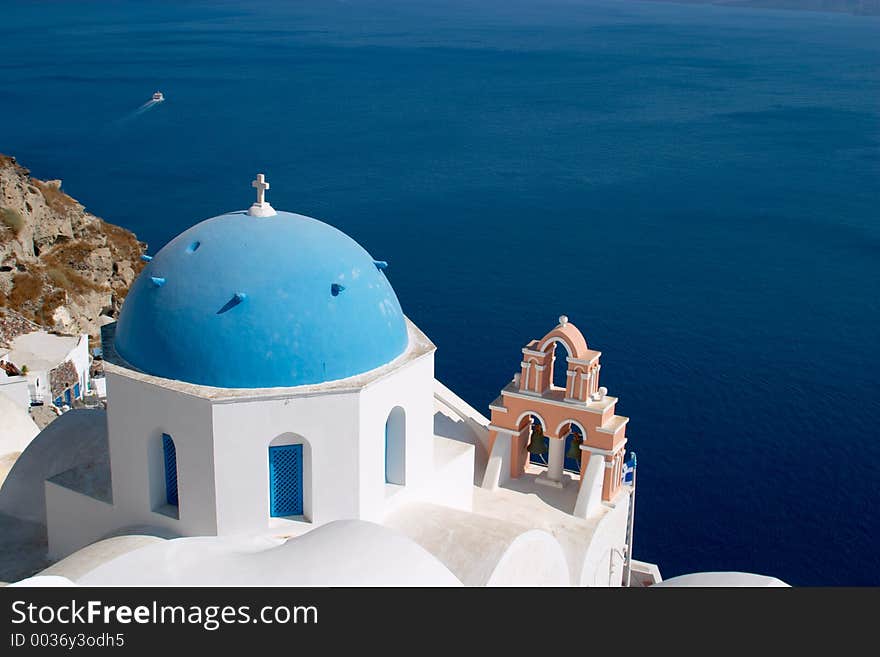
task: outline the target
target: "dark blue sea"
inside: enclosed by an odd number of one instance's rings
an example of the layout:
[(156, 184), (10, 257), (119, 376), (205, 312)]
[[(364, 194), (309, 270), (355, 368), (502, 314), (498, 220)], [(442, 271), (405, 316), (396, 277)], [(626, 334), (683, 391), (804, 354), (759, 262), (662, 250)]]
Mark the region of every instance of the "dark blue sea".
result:
[[(391, 267), (387, 270), (405, 311), (437, 343), (437, 376), (483, 412), (519, 366), (522, 345), (548, 331), (565, 312), (603, 355), (603, 382), (618, 401), (639, 466), (635, 557), (659, 563), (664, 577), (700, 570), (742, 570), (770, 574), (799, 585), (880, 585), (878, 482), (880, 441), (880, 19), (849, 15), (600, 0), (409, 0), (174, 2), (0, 0), (0, 151), (14, 155), (38, 177), (63, 179), (65, 189), (98, 215), (133, 230), (154, 252), (181, 230), (207, 217), (251, 204), (254, 173), (266, 172), (273, 206), (314, 216), (345, 230)], [(141, 108), (155, 90), (164, 91), (166, 103)]]

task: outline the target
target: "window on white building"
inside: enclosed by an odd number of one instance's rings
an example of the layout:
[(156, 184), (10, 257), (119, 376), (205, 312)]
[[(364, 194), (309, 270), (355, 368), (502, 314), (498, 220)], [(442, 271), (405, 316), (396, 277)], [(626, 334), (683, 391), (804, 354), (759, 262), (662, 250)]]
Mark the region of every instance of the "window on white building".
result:
[(401, 485), (405, 485), (405, 461), (406, 439), (405, 411), (399, 406), (391, 410), (385, 425), (385, 475), (386, 483)]
[(178, 476), (176, 450), (174, 442), (171, 436), (167, 434), (163, 434), (162, 438), (163, 442), (164, 467), (166, 498), (166, 504), (177, 507), (179, 503), (178, 494)]

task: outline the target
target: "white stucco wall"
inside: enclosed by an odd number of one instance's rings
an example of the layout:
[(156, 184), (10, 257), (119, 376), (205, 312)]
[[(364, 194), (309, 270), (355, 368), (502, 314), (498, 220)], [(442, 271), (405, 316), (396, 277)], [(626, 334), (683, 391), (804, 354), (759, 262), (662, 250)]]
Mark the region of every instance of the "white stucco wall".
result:
[(6, 395), (6, 389), (0, 387), (0, 455), (16, 452), (22, 452), (35, 436), (40, 432), (27, 410), (28, 406), (22, 406), (18, 400), (14, 400)]
[(598, 523), (591, 542), (584, 557), (579, 576), (580, 586), (621, 586), (624, 558), (629, 497), (627, 489), (623, 489), (610, 504), (602, 504), (607, 508), (607, 512)]
[(107, 397), (106, 377), (99, 377), (97, 378), (91, 378), (90, 383), (91, 389), (97, 394), (99, 398), (103, 399)]
[[(423, 356), (364, 388), (360, 394), (360, 407), (359, 428), (360, 439), (358, 495), (359, 499), (358, 518), (379, 521), (384, 515), (387, 503), (398, 494), (410, 499), (431, 481), (433, 473), (433, 367), (433, 352)], [(392, 410), (399, 405), (405, 414), (405, 487), (386, 483), (385, 464), (385, 427)]]
[(270, 525), (283, 527), (284, 519), (270, 518), (269, 445), (279, 437), (285, 445), (306, 440), (309, 446), (304, 448), (304, 520), (314, 525), (335, 519), (357, 517), (357, 484), (359, 475), (357, 465), (358, 395), (351, 393), (331, 393), (320, 395), (266, 399), (247, 402), (215, 403), (213, 407), (215, 478), (217, 489), (218, 533), (225, 534), (266, 530)]
[(46, 403), (52, 403), (49, 372), (67, 361), (72, 363), (76, 371), (82, 396), (88, 387), (90, 358), (88, 346), (88, 334), (82, 334), (76, 337), (55, 335), (43, 331), (37, 331), (17, 337), (13, 342), (13, 348), (4, 358), (20, 367), (27, 366), (28, 370), (27, 377), (33, 397)]
[(77, 372), (80, 385), (80, 395), (82, 396), (88, 388), (89, 378), (89, 369), (90, 359), (88, 347), (88, 334), (81, 335), (77, 344), (66, 359), (72, 362)]
[[(135, 525), (155, 527), (175, 535), (208, 535), (216, 533), (216, 507), (214, 485), (212, 418), (210, 402), (135, 379), (108, 373), (107, 438), (112, 475), (112, 503), (98, 500), (53, 482), (45, 482), (46, 516), (50, 557), (61, 558), (124, 527)], [(162, 433), (172, 436), (175, 444), (178, 472), (178, 507), (167, 506)]]
[(11, 377), (7, 376), (0, 370), (0, 394), (4, 395), (14, 402), (17, 406), (26, 410), (30, 407), (30, 394), (27, 376), (17, 376)]
[[(47, 487), (51, 522), (56, 525), (49, 533), (57, 557), (122, 527), (136, 524), (166, 529), (177, 535), (225, 535), (279, 531), (295, 534), (333, 520), (354, 518), (380, 520), (397, 490), (436, 494), (437, 482), (433, 469), (436, 446), (433, 434), (433, 353), (428, 351), (371, 380), (366, 387), (323, 389), (273, 389), (255, 392), (250, 398), (209, 394), (194, 387), (192, 393), (161, 381), (111, 370), (107, 371), (109, 452), (112, 468), (113, 501), (111, 506), (53, 484)], [(304, 443), (304, 517), (270, 518), (269, 446), (292, 443)], [(406, 487), (392, 486), (385, 483), (385, 423), (394, 407), (403, 408), (406, 431)], [(461, 506), (468, 504), (473, 457), (465, 445), (444, 457), (444, 477), (451, 480)], [(170, 434), (177, 450), (178, 507), (166, 504), (162, 434)]]
[[(108, 372), (108, 433), (113, 485), (113, 502), (123, 513), (125, 524), (141, 524), (165, 527), (182, 535), (214, 534), (217, 530), (212, 409), (209, 401), (151, 384)], [(178, 472), (178, 518), (168, 515), (175, 510), (165, 505), (165, 478), (162, 439), (163, 432), (170, 435), (175, 443)]]
[(42, 401), (46, 404), (52, 404), (51, 392), (49, 386), (49, 375), (47, 370), (29, 370), (26, 376), (28, 381), (29, 389), (31, 395), (35, 401)]
[[(433, 354), (426, 354), (386, 374), (359, 391), (345, 393), (299, 394), (248, 401), (214, 402), (213, 409), (215, 475), (217, 484), (218, 530), (220, 534), (261, 531), (271, 527), (285, 527), (291, 521), (269, 517), (269, 487), (268, 450), (270, 443), (279, 439), (284, 443), (308, 442), (304, 472), (304, 521), (312, 526), (344, 518), (380, 520), (391, 497), (410, 488), (416, 489), (430, 482), (433, 470)], [(394, 407), (403, 408), (406, 436), (405, 459), (405, 487), (387, 484), (385, 477), (385, 425)], [(302, 531), (310, 527), (288, 527), (292, 531)]]
[(63, 558), (101, 538), (111, 533), (121, 521), (121, 511), (112, 505), (63, 487), (50, 481), (45, 481), (46, 520), (49, 558), (54, 559)]
[(46, 525), (45, 480), (76, 467), (102, 461), (106, 451), (107, 440), (105, 414), (103, 410), (77, 410), (66, 413), (52, 422), (30, 442), (16, 462), (0, 489), (0, 513), (40, 525)]

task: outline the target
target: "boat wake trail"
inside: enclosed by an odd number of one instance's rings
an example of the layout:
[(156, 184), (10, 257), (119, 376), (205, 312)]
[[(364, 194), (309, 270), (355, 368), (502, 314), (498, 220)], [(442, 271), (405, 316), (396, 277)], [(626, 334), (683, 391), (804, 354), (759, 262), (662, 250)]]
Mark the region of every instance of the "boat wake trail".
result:
[(124, 124), (129, 122), (148, 111), (161, 102), (156, 100), (149, 100), (133, 111), (117, 120), (116, 124)]

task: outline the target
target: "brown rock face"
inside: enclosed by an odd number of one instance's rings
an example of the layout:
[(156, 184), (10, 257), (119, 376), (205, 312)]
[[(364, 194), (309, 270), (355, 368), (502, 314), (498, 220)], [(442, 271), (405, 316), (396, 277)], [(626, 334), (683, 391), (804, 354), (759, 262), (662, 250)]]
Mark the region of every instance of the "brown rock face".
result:
[(32, 178), (27, 170), (10, 157), (0, 154), (0, 306), (7, 307), (47, 329), (73, 334), (85, 332), (96, 338), (103, 322), (116, 317), (130, 285), (144, 265), (140, 258), (146, 247), (134, 234), (86, 212), (82, 205), (62, 191), (60, 180), (42, 181)]

